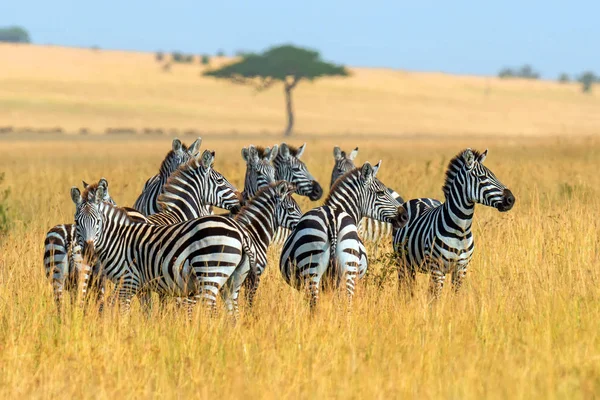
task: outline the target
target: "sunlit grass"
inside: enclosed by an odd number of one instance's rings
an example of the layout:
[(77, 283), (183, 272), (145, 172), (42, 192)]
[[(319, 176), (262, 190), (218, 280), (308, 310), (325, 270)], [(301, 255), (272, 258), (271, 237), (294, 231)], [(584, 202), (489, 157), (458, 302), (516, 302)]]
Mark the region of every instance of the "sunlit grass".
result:
[[(422, 196), (440, 197), (445, 165), (462, 147), (490, 148), (486, 163), (513, 192), (518, 202), (508, 214), (477, 207), (475, 225), (476, 251), (463, 292), (454, 296), (447, 286), (439, 305), (428, 305), (427, 277), (419, 275), (416, 296), (409, 302), (397, 295), (394, 267), (388, 259), (389, 243), (369, 247), (371, 264), (368, 276), (359, 284), (352, 314), (348, 315), (342, 293), (323, 294), (317, 314), (311, 319), (304, 296), (284, 283), (278, 270), (278, 251), (271, 251), (269, 265), (252, 313), (242, 307), (242, 320), (233, 327), (222, 311), (216, 320), (207, 320), (199, 311), (191, 323), (171, 305), (164, 314), (155, 309), (147, 319), (135, 301), (129, 320), (121, 320), (110, 312), (102, 318), (68, 307), (62, 322), (56, 318), (51, 287), (44, 277), (42, 261), (44, 235), (53, 224), (72, 221), (74, 208), (69, 195), (70, 186), (107, 177), (112, 196), (121, 205), (131, 205), (148, 177), (155, 173), (170, 144), (170, 137), (132, 142), (105, 139), (95, 141), (1, 142), (0, 171), (6, 172), (6, 183), (12, 191), (9, 203), (15, 226), (0, 246), (0, 398), (39, 397), (128, 397), (331, 398), (385, 398), (389, 397), (454, 398), (508, 397), (513, 398), (592, 398), (600, 392), (600, 299), (599, 190), (600, 144), (596, 141), (526, 141), (486, 140), (308, 141), (305, 157), (309, 169), (324, 186), (329, 186), (333, 145), (359, 148), (358, 162), (383, 160), (379, 178), (407, 198)], [(245, 169), (238, 150), (251, 141), (228, 141), (206, 136), (201, 147), (217, 150), (215, 168), (227, 176), (241, 190)], [(317, 204), (298, 197), (304, 210)], [(271, 145), (273, 140), (252, 141), (256, 144)]]

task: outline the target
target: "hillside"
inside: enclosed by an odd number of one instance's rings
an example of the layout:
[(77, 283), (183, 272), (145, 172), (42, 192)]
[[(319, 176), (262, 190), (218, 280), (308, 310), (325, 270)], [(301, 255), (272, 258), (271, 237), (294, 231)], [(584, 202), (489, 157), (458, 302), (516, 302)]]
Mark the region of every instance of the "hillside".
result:
[[(0, 126), (29, 127), (35, 128), (59, 126), (72, 133), (84, 127), (94, 132), (101, 132), (110, 127), (181, 129), (195, 129), (201, 132), (280, 133), (284, 126), (284, 106), (282, 90), (276, 87), (259, 94), (249, 88), (201, 77), (202, 68), (198, 61), (190, 65), (173, 64), (170, 72), (164, 72), (152, 53), (141, 53), (55, 47), (1, 44), (0, 54), (3, 61), (0, 70)], [(437, 135), (590, 135), (600, 133), (600, 94), (583, 95), (577, 84), (561, 84), (544, 81), (502, 81), (496, 78), (461, 76), (382, 69), (352, 68), (352, 77), (348, 79), (329, 79), (299, 85), (294, 98), (297, 115), (296, 131), (304, 133), (353, 134), (368, 133), (408, 135), (420, 134)]]

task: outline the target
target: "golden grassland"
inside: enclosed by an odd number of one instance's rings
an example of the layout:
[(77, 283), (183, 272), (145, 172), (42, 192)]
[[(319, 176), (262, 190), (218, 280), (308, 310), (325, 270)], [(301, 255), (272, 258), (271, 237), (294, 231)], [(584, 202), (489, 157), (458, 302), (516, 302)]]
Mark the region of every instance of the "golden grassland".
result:
[[(324, 186), (328, 186), (332, 163), (332, 145), (360, 146), (358, 162), (383, 160), (379, 178), (407, 198), (422, 196), (440, 197), (445, 165), (462, 147), (490, 148), (486, 163), (517, 197), (516, 207), (506, 214), (478, 206), (474, 228), (477, 248), (464, 290), (456, 296), (447, 287), (438, 305), (428, 305), (427, 278), (420, 274), (415, 298), (408, 302), (398, 296), (393, 266), (388, 260), (389, 242), (371, 248), (370, 274), (359, 284), (352, 314), (346, 315), (343, 295), (324, 294), (317, 314), (311, 318), (303, 295), (285, 285), (278, 271), (278, 252), (274, 250), (253, 312), (242, 309), (242, 320), (234, 327), (223, 314), (209, 321), (198, 312), (192, 324), (173, 308), (144, 317), (135, 301), (130, 319), (122, 320), (110, 313), (101, 318), (93, 313), (84, 317), (78, 310), (68, 309), (62, 323), (56, 318), (50, 284), (45, 280), (42, 262), (44, 234), (54, 224), (72, 221), (74, 208), (69, 195), (69, 187), (104, 176), (109, 180), (111, 193), (119, 204), (131, 206), (147, 177), (155, 173), (170, 144), (170, 138), (131, 141), (100, 138), (77, 139), (1, 141), (0, 166), (12, 191), (9, 204), (14, 220), (13, 228), (0, 243), (0, 397), (173, 398), (223, 396), (227, 398), (523, 398), (594, 398), (600, 393), (600, 271), (599, 226), (597, 216), (600, 205), (600, 143), (596, 139), (444, 140), (308, 140), (305, 163)], [(202, 147), (217, 150), (215, 167), (241, 189), (245, 169), (238, 150), (251, 141), (205, 137)], [(299, 198), (304, 211), (317, 204)], [(272, 144), (266, 138), (254, 144)]]
[[(279, 134), (285, 125), (283, 90), (278, 86), (259, 94), (250, 88), (200, 76), (203, 69), (197, 59), (193, 65), (174, 64), (168, 74), (154, 58), (155, 54), (100, 50), (0, 44), (0, 124), (18, 127), (47, 128), (59, 126), (72, 133), (84, 128), (101, 133), (108, 127), (129, 128), (195, 129), (206, 132)], [(352, 76), (348, 78), (323, 79), (313, 83), (301, 83), (294, 92), (297, 131), (307, 134), (362, 134), (411, 135), (418, 134), (441, 135), (501, 135), (535, 136), (564, 134), (587, 135), (600, 133), (599, 94), (583, 95), (577, 83), (567, 84), (545, 81), (503, 80), (491, 77), (454, 76), (440, 73), (424, 73), (385, 69), (351, 68)], [(215, 59), (213, 67), (227, 60)]]

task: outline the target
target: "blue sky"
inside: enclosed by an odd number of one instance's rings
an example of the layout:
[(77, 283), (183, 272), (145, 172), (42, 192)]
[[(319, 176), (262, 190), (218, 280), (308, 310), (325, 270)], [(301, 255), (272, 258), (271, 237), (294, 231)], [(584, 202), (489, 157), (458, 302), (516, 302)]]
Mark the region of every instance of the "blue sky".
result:
[(99, 1), (33, 0), (0, 1), (0, 25), (21, 25), (28, 29), (35, 43), (87, 47), (96, 45), (106, 49), (183, 51), (197, 54), (216, 52), (219, 48), (230, 54), (238, 50), (261, 50), (273, 44), (292, 43), (320, 50), (325, 59), (354, 66), (371, 66), (464, 74), (495, 75), (501, 67), (529, 63), (545, 77), (553, 79), (562, 71), (573, 74), (590, 68), (600, 74), (600, 52), (596, 43), (600, 35), (600, 1), (462, 1), (400, 1), (308, 0), (292, 1), (270, 0), (191, 1), (175, 0), (168, 1), (108, 0)]

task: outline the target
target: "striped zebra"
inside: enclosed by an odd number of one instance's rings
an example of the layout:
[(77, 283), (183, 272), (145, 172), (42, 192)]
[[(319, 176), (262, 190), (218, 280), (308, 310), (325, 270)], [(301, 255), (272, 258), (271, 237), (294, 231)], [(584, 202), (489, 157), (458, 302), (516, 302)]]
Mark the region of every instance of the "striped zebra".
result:
[[(319, 183), (313, 177), (308, 170), (306, 166), (300, 159), (303, 154), (306, 147), (306, 143), (297, 148), (283, 143), (279, 147), (277, 155), (273, 161), (275, 172), (275, 179), (288, 181), (297, 187), (297, 194), (308, 197), (312, 201), (318, 200), (322, 197), (323, 191)], [(289, 234), (289, 230), (281, 228), (276, 233), (273, 243), (280, 246), (285, 241)]]
[[(84, 255), (95, 254), (103, 265), (103, 274), (119, 286), (118, 293), (120, 306), (125, 313), (129, 310), (131, 299), (137, 294), (153, 291), (165, 296), (177, 296), (185, 298), (192, 295), (198, 300), (205, 300), (213, 312), (216, 306), (216, 298), (222, 286), (238, 290), (246, 275), (255, 269), (257, 254), (265, 252), (260, 245), (268, 245), (269, 236), (279, 224), (293, 227), (300, 217), (300, 209), (291, 196), (295, 188), (286, 182), (277, 182), (261, 190), (234, 218), (212, 215), (170, 225), (162, 226), (132, 221), (125, 210), (101, 201), (103, 194), (100, 187), (94, 200), (82, 198), (77, 188), (72, 188), (71, 196), (76, 206), (75, 214), (77, 242), (84, 247)], [(235, 291), (227, 290), (226, 305), (231, 312), (237, 310)]]
[(350, 304), (354, 294), (355, 279), (364, 275), (368, 265), (367, 260), (361, 260), (361, 241), (355, 224), (364, 216), (391, 223), (399, 227), (405, 223), (407, 218), (406, 210), (392, 197), (385, 186), (376, 177), (381, 161), (373, 167), (368, 161), (359, 169), (354, 169), (339, 178), (332, 188), (323, 206), (315, 208), (305, 214), (284, 244), (280, 260), (280, 270), (286, 282), (296, 289), (306, 288), (310, 297), (311, 310), (317, 305), (320, 290), (331, 287), (338, 287), (344, 279)]
[[(373, 242), (380, 242), (381, 240), (392, 236), (392, 225), (388, 223), (365, 217), (360, 220), (358, 226), (359, 234), (362, 240)], [(334, 166), (332, 171), (332, 175), (330, 187), (332, 187), (336, 180), (347, 172), (355, 168), (354, 161), (358, 153), (358, 146), (348, 154), (336, 146), (334, 149)], [(389, 193), (401, 204), (405, 202), (400, 195), (390, 188), (388, 188)]]
[(407, 209), (409, 218), (407, 224), (394, 232), (393, 244), (400, 263), (399, 274), (399, 290), (406, 290), (412, 295), (417, 271), (431, 274), (430, 293), (434, 298), (439, 298), (444, 284), (446, 273), (452, 273), (452, 284), (457, 291), (463, 283), (474, 249), (474, 242), (472, 232), (472, 226), (475, 204), (479, 203), (497, 209), (501, 212), (509, 211), (514, 206), (515, 198), (512, 193), (483, 163), (487, 155), (487, 150), (482, 153), (467, 148), (454, 157), (449, 163), (443, 188), (446, 202), (425, 198), (409, 200), (404, 205)]
[(242, 148), (242, 157), (247, 164), (244, 185), (244, 191), (242, 192), (244, 200), (248, 200), (254, 196), (260, 188), (266, 186), (275, 181), (275, 170), (272, 163), (278, 152), (278, 145), (274, 145), (273, 148), (266, 147), (266, 148), (251, 145), (247, 148)]
[[(199, 156), (195, 156), (171, 175), (165, 185), (163, 191), (158, 198), (158, 202), (162, 209), (161, 213), (153, 214), (145, 218), (143, 222), (155, 225), (170, 225), (208, 215), (206, 206), (211, 205), (235, 212), (239, 211), (241, 204), (241, 195), (225, 177), (213, 168), (215, 157), (214, 151), (206, 150)], [(140, 299), (144, 308), (148, 311), (151, 304), (151, 292), (146, 292)], [(92, 271), (86, 271), (85, 277), (97, 275)], [(130, 217), (135, 216), (136, 211), (126, 210)], [(85, 280), (81, 287), (87, 286)]]
[[(62, 305), (62, 297), (65, 290), (74, 294), (79, 282), (79, 276), (78, 263), (74, 260), (73, 245), (73, 241), (75, 234), (75, 224), (59, 224), (50, 229), (46, 235), (44, 243), (44, 254), (43, 258), (46, 278), (50, 280), (53, 288), (54, 299), (59, 313)], [(94, 198), (99, 185), (105, 186), (104, 196), (101, 200), (108, 203), (115, 204), (108, 191), (108, 182), (103, 178), (99, 182), (90, 185), (83, 181), (84, 191), (86, 198)]]
[[(51, 279), (56, 306), (59, 313), (62, 307), (62, 297), (65, 290), (71, 293), (71, 300), (74, 300), (82, 276), (85, 283), (80, 289), (83, 301), (87, 296), (88, 280), (92, 277), (83, 275), (87, 272), (81, 269), (81, 253), (75, 242), (75, 224), (62, 224), (54, 227), (47, 233), (44, 244), (44, 265), (47, 279)], [(104, 193), (103, 201), (110, 204), (115, 204), (108, 191), (108, 182), (105, 178), (101, 178), (98, 183), (88, 184), (83, 180), (84, 191), (82, 197), (91, 199), (95, 198), (98, 187), (102, 186)], [(97, 300), (101, 300), (105, 288), (102, 282), (93, 282), (92, 287), (96, 289)], [(126, 208), (131, 218), (142, 220), (146, 218), (134, 209)], [(102, 301), (99, 306), (102, 308)], [(98, 269), (97, 264), (94, 269)]]
[(202, 139), (199, 137), (189, 148), (178, 139), (173, 139), (172, 146), (172, 150), (168, 152), (161, 164), (160, 169), (158, 174), (148, 179), (143, 188), (142, 192), (135, 202), (133, 207), (145, 215), (149, 215), (157, 213), (161, 211), (160, 205), (158, 203), (158, 198), (162, 190), (170, 175), (180, 166), (188, 162), (194, 156), (198, 153)]

